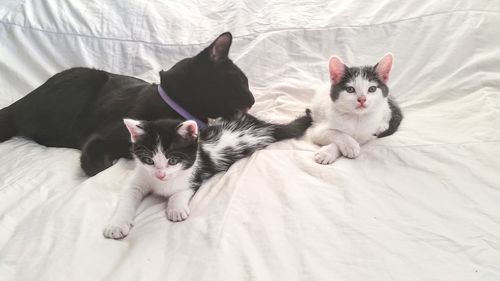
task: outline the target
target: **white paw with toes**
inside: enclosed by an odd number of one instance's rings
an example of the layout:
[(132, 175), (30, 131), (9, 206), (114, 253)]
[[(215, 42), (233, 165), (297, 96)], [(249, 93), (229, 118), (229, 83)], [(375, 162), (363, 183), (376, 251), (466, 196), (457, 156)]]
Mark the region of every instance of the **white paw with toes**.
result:
[(339, 155), (337, 150), (332, 149), (330, 145), (326, 146), (322, 146), (315, 154), (314, 156), (315, 162), (316, 162), (323, 165), (327, 165), (332, 163), (337, 159)]
[(345, 140), (347, 141), (338, 142), (337, 145), (342, 155), (348, 158), (355, 158), (359, 156), (360, 152), (360, 146), (356, 141), (352, 140)]
[(185, 206), (167, 206), (166, 213), (167, 218), (171, 221), (176, 222), (182, 221), (188, 218), (190, 213), (190, 209), (187, 205)]
[(132, 223), (128, 222), (113, 222), (109, 224), (104, 228), (103, 233), (104, 237), (114, 239), (121, 239), (127, 236), (132, 226)]

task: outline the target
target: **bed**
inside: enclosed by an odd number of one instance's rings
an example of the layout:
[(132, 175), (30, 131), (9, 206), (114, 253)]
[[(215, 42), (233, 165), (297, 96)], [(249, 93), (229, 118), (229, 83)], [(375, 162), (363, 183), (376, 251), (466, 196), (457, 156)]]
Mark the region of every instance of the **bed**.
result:
[(55, 73), (72, 66), (88, 66), (159, 82), (158, 71), (169, 68), (179, 59), (196, 54), (223, 31), (231, 31), (234, 37), (230, 56), (247, 75), (257, 102), (250, 112), (265, 119), (283, 122), (300, 114), (311, 100), (315, 89), (328, 81), (327, 60), (334, 53), (351, 65), (375, 63), (385, 52), (393, 52), (395, 60), (390, 82), (391, 94), (403, 108), (405, 117), (399, 131), (392, 136), (376, 140), (363, 147), (359, 159), (341, 159), (327, 167), (315, 163), (312, 156), (318, 148), (302, 139), (278, 143), (235, 164), (227, 173), (218, 175), (205, 184), (192, 200), (190, 219), (180, 223), (169, 222), (164, 215), (164, 199), (150, 196), (141, 205), (129, 237), (119, 241), (103, 239), (102, 231), (133, 168), (133, 162), (123, 160), (92, 178), (85, 177), (79, 166), (79, 150), (45, 147), (18, 137), (0, 144), (0, 280), (254, 280), (463, 280), (500, 281), (500, 3), (494, 0), (474, 1), (321, 1), (147, 1), (9, 0), (0, 2), (0, 108), (8, 105), (34, 89)]

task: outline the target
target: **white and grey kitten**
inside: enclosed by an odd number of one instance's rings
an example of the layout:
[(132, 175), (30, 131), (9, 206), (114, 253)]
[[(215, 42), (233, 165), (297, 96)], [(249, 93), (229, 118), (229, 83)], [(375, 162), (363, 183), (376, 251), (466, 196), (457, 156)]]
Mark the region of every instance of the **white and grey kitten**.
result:
[(298, 118), (286, 125), (271, 124), (260, 120), (246, 113), (240, 113), (229, 119), (218, 119), (211, 125), (199, 133), (196, 122), (190, 120), (183, 122), (178, 120), (168, 119), (152, 121), (140, 121), (125, 119), (124, 122), (130, 133), (133, 145), (132, 150), (136, 163), (134, 175), (129, 185), (120, 195), (119, 202), (109, 223), (102, 232), (106, 238), (120, 239), (128, 235), (137, 209), (143, 198), (151, 192), (169, 198), (166, 208), (166, 217), (172, 221), (181, 221), (187, 219), (190, 212), (189, 205), (190, 199), (203, 182), (220, 172), (226, 171), (230, 166), (238, 160), (248, 156), (274, 142), (302, 136), (312, 122), (310, 111), (306, 111), (306, 115)]
[(329, 71), (331, 83), (329, 89), (317, 93), (313, 102), (312, 111), (314, 124), (311, 130), (311, 138), (314, 143), (322, 146), (316, 153), (314, 157), (316, 162), (322, 164), (330, 164), (342, 155), (349, 158), (356, 158), (360, 153), (360, 146), (377, 137), (383, 137), (393, 134), (398, 128), (403, 117), (402, 112), (394, 101), (390, 98), (387, 83), (393, 60), (392, 54), (386, 54), (375, 66), (349, 67), (344, 64), (340, 58), (333, 56), (329, 62)]

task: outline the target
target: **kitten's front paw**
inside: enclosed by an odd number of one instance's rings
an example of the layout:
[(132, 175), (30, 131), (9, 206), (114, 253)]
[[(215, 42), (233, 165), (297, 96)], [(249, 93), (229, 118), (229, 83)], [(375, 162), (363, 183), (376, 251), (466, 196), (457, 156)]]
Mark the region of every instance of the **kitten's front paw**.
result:
[(359, 156), (360, 152), (360, 147), (359, 143), (354, 140), (350, 140), (346, 139), (346, 140), (337, 143), (337, 145), (342, 155), (348, 158), (355, 158)]
[(127, 236), (132, 226), (132, 223), (128, 222), (113, 222), (109, 224), (104, 228), (103, 233), (104, 237), (112, 239), (121, 239)]
[(176, 222), (182, 221), (188, 218), (190, 211), (189, 207), (187, 205), (185, 206), (167, 206), (166, 213), (167, 218), (171, 221)]
[(316, 162), (323, 165), (327, 165), (332, 163), (339, 157), (338, 150), (334, 149), (332, 149), (331, 145), (327, 145), (329, 146), (324, 146), (319, 149), (315, 154), (314, 156), (315, 162)]

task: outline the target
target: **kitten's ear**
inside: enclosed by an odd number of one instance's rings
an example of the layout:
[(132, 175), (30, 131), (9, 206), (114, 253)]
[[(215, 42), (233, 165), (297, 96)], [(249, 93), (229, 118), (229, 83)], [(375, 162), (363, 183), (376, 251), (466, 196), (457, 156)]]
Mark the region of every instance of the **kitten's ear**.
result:
[(177, 128), (177, 133), (183, 137), (186, 138), (196, 138), (198, 134), (198, 126), (196, 122), (192, 120), (188, 120), (186, 121), (181, 123)]
[(128, 130), (130, 134), (132, 143), (135, 143), (139, 137), (145, 133), (143, 128), (141, 125), (141, 121), (130, 119), (123, 119), (123, 121)]
[(337, 84), (341, 81), (345, 71), (345, 65), (341, 59), (338, 57), (334, 56), (330, 58), (329, 65), (329, 69), (330, 77), (332, 84)]
[(232, 43), (232, 37), (231, 33), (227, 32), (225, 32), (218, 37), (209, 47), (209, 52), (210, 60), (217, 63), (226, 60), (228, 57), (229, 50)]
[(385, 54), (375, 66), (375, 70), (380, 79), (386, 84), (389, 78), (389, 74), (391, 70), (393, 62), (393, 55), (390, 53)]

